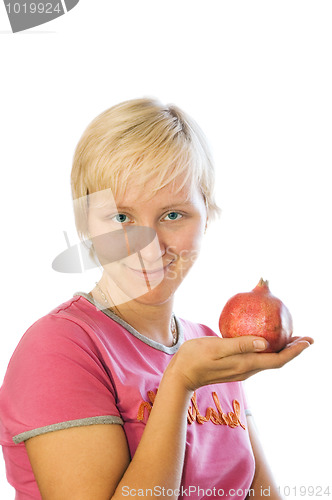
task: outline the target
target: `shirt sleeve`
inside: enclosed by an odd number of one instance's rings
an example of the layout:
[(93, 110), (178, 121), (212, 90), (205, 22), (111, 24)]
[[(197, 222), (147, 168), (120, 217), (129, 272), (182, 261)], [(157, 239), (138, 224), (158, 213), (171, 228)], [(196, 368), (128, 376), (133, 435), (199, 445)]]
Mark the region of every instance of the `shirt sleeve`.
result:
[(14, 443), (20, 443), (32, 437), (49, 432), (76, 426), (99, 424), (124, 424), (116, 405), (116, 392), (112, 384), (112, 379), (105, 366), (99, 346), (90, 334), (72, 320), (54, 315), (49, 315), (39, 320), (26, 332), (15, 351), (9, 364), (2, 389), (1, 398), (2, 419)]

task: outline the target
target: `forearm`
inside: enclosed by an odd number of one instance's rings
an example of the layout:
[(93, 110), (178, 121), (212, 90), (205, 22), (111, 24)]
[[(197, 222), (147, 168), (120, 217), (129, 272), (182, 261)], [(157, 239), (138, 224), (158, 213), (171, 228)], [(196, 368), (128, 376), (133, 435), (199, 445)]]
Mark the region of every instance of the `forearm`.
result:
[(165, 373), (158, 390), (156, 398), (142, 437), (134, 456), (120, 482), (112, 498), (116, 500), (123, 497), (124, 490), (132, 490), (130, 496), (139, 496), (138, 490), (154, 489), (154, 487), (161, 487), (173, 491), (175, 495), (166, 498), (177, 498), (176, 490), (180, 487), (184, 458), (186, 441), (187, 421), (187, 412), (192, 394), (179, 384), (175, 376)]
[[(255, 425), (251, 416), (247, 418), (250, 439), (255, 458), (255, 473), (251, 488), (254, 492), (255, 498), (264, 498), (268, 497), (272, 500), (283, 500), (279, 492), (272, 473), (266, 459), (261, 445), (257, 436), (257, 432), (255, 428)], [(251, 495), (246, 498), (251, 498)]]
[[(275, 481), (269, 468), (268, 468), (265, 463), (263, 467), (260, 466), (256, 467), (255, 475), (250, 489), (254, 491), (255, 498), (265, 498), (267, 497), (272, 500), (282, 500), (281, 496), (276, 485)], [(252, 497), (249, 495), (248, 499)]]

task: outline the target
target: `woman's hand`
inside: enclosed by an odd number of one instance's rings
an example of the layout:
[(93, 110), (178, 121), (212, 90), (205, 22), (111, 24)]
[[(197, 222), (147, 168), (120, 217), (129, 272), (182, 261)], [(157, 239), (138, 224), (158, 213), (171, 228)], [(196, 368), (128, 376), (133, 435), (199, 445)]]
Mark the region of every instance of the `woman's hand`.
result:
[(193, 391), (202, 386), (211, 384), (244, 380), (256, 373), (263, 370), (281, 367), (297, 356), (306, 348), (313, 343), (313, 339), (309, 337), (292, 337), (286, 347), (278, 353), (263, 353), (268, 346), (267, 341), (261, 337), (247, 336), (225, 339), (211, 336), (189, 340), (183, 343), (178, 352), (172, 359), (164, 375), (173, 374), (177, 381), (182, 381), (186, 390)]

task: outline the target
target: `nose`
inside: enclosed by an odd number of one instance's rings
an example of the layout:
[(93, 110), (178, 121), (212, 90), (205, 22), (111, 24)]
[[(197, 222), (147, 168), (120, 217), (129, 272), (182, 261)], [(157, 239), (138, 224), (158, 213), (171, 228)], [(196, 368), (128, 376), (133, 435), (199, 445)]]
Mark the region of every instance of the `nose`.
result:
[[(154, 229), (147, 226), (138, 226), (134, 225), (129, 227), (105, 233), (91, 238), (95, 250), (101, 264), (104, 265), (120, 260), (129, 256), (138, 254), (150, 262), (154, 262), (160, 255), (161, 251), (158, 238)], [(141, 254), (144, 249), (144, 256)]]
[(142, 258), (145, 263), (152, 264), (157, 263), (162, 258), (166, 251), (166, 246), (160, 234), (155, 230), (155, 236), (153, 240), (147, 245), (141, 249), (140, 253)]

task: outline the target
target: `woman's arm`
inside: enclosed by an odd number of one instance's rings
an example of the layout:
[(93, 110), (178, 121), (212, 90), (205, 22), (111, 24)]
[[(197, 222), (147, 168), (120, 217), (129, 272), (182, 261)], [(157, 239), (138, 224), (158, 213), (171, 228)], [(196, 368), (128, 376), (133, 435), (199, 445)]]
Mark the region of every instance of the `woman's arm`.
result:
[(111, 498), (120, 480), (130, 461), (130, 457), (125, 434), (120, 424), (99, 424), (65, 429), (47, 433), (28, 439), (25, 443), (26, 448), (37, 483), (43, 500), (107, 500)]
[(260, 340), (252, 337), (244, 337), (233, 339), (221, 339), (217, 337), (204, 337), (185, 342), (171, 360), (161, 381), (153, 407), (141, 439), (132, 461), (130, 459), (125, 433), (120, 425), (109, 424), (80, 427), (52, 432), (29, 439), (26, 443), (26, 448), (43, 500), (103, 500), (142, 497), (141, 491), (158, 487), (173, 490), (174, 495), (165, 495), (169, 499), (175, 500), (178, 496), (176, 492), (180, 485), (185, 451), (188, 406), (194, 391), (199, 387), (213, 383), (244, 380), (253, 374), (265, 369), (281, 367), (300, 353), (309, 343), (305, 340), (298, 339), (288, 348), (278, 353), (258, 353), (253, 340)]
[[(157, 487), (175, 490), (180, 487), (186, 440), (187, 412), (192, 394), (169, 373), (163, 377), (150, 415), (140, 443), (131, 462), (126, 438), (122, 426), (111, 424), (86, 426), (52, 432), (29, 439), (25, 444), (35, 477), (41, 493), (43, 500), (100, 500), (142, 497), (139, 490), (153, 489)], [(177, 495), (171, 496), (166, 497), (176, 499)]]
[(256, 428), (252, 416), (247, 416), (247, 419), (249, 435), (255, 459), (255, 473), (251, 488), (255, 493), (247, 496), (247, 499), (251, 499), (254, 495), (255, 498), (268, 498), (272, 500), (282, 500), (271, 471), (267, 462), (260, 442), (258, 437)]

